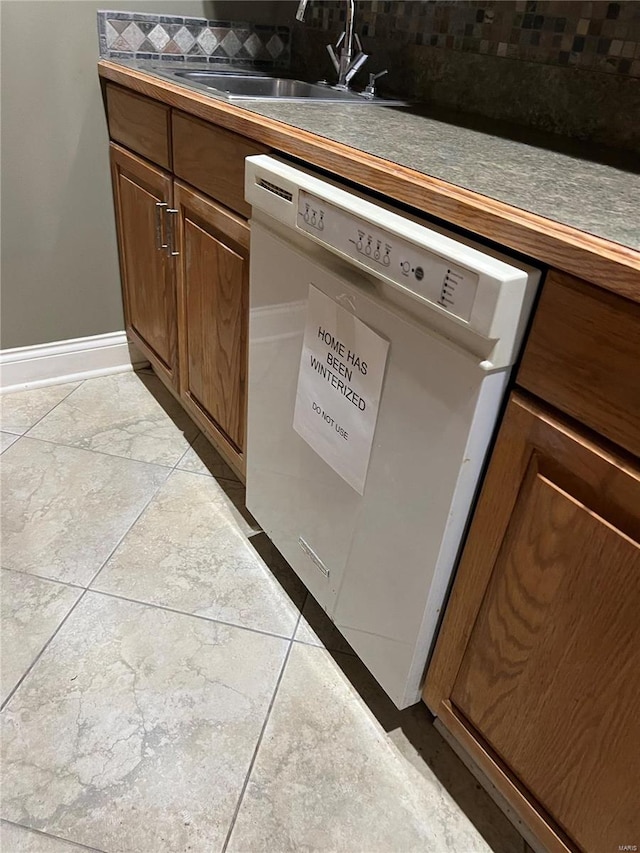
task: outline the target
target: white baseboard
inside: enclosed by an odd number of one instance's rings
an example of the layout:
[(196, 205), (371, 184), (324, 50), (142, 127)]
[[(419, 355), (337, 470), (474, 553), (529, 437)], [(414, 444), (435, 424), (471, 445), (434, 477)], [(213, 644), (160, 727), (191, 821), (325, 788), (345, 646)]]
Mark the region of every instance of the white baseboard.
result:
[(0, 351), (0, 394), (75, 381), (121, 372), (129, 371), (148, 363), (137, 348), (127, 341), (125, 331), (99, 335), (46, 344), (4, 350)]

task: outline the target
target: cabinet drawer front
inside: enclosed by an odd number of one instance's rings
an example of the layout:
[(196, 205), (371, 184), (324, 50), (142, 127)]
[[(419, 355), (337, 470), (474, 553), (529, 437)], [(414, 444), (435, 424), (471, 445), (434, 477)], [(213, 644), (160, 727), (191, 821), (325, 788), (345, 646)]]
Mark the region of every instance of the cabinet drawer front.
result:
[(106, 90), (109, 131), (110, 137), (155, 163), (169, 169), (171, 164), (170, 155), (170, 109), (162, 104), (107, 83)]
[(553, 270), (547, 278), (517, 379), (520, 385), (634, 454), (640, 455), (640, 305), (609, 293), (566, 274)]
[(250, 206), (244, 201), (244, 161), (247, 156), (265, 153), (268, 149), (239, 135), (204, 122), (182, 113), (174, 111), (173, 122), (173, 157), (175, 174), (194, 187), (245, 217), (250, 216)]

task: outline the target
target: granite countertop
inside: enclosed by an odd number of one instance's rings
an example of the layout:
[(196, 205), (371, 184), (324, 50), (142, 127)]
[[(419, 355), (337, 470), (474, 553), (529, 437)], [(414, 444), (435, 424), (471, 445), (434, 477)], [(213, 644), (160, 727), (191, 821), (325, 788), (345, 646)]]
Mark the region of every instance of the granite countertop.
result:
[[(405, 109), (295, 103), (245, 103), (242, 108), (347, 145), (356, 149), (594, 235), (640, 250), (640, 176), (629, 161), (622, 166), (598, 162), (576, 153), (571, 154), (454, 123), (457, 119), (443, 120)], [(640, 171), (640, 161), (634, 165)]]
[[(399, 108), (356, 104), (262, 101), (229, 101), (205, 92), (213, 99), (308, 132), (576, 229), (640, 251), (640, 163), (637, 157), (610, 149), (572, 142), (563, 138), (459, 114), (439, 114), (423, 105)], [(205, 94), (202, 88), (193, 88), (178, 78), (161, 73), (157, 63), (139, 61), (118, 61), (125, 68), (133, 68), (182, 86), (187, 90)]]

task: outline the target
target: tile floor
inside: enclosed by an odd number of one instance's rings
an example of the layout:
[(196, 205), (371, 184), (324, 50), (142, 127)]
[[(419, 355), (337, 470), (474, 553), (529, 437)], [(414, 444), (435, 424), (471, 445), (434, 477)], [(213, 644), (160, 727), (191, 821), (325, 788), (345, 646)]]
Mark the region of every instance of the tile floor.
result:
[(245, 510), (243, 487), (152, 374), (140, 371), (0, 397), (2, 513), (2, 805), (1, 846), (3, 853), (69, 853), (84, 849), (114, 853), (232, 853), (282, 853), (286, 851), (524, 853), (524, 842), (440, 738), (422, 704), (398, 713)]

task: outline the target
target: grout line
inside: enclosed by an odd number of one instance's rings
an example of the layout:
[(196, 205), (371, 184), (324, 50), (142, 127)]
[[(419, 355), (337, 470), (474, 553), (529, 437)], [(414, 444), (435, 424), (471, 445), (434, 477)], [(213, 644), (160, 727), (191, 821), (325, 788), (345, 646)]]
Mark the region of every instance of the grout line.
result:
[[(259, 751), (271, 714), (285, 671), (293, 646), (293, 636), (288, 644), (287, 650), (274, 689), (258, 739), (247, 772), (229, 827), (224, 843), (221, 849), (220, 853), (226, 853), (229, 844), (232, 836), (236, 821), (242, 805), (247, 787), (255, 765)], [(296, 631), (301, 617), (301, 611), (296, 624)]]
[(0, 711), (5, 708), (36, 664), (42, 656), (54, 638), (85, 596), (87, 590), (83, 589), (78, 598), (39, 652), (2, 703), (0, 706)]
[[(94, 575), (85, 589), (90, 589), (97, 578), (126, 537), (140, 519), (152, 502), (157, 496), (160, 490), (167, 482), (172, 474), (177, 470), (177, 466), (185, 454), (182, 455), (174, 464), (170, 469), (165, 479), (154, 491), (150, 498), (131, 524), (124, 533), (108, 556)], [(142, 463), (145, 464), (157, 464), (155, 463)], [(88, 451), (91, 452), (99, 452), (97, 451)], [(198, 430), (196, 437), (199, 433)]]
[[(291, 637), (262, 629), (246, 626), (220, 619), (205, 616), (159, 604), (146, 601), (95, 588), (87, 588), (85, 591), (145, 606), (150, 608), (157, 609), (207, 622), (248, 631), (262, 635), (284, 640), (288, 642), (293, 638)], [(298, 621), (297, 619), (295, 631), (297, 629)]]
[(192, 474), (202, 477), (207, 477), (215, 480), (218, 482), (224, 482), (244, 486), (239, 479), (215, 475), (210, 472), (193, 471), (188, 469), (180, 468), (176, 465), (175, 470), (185, 473)]
[(0, 566), (0, 570), (31, 577), (32, 577), (52, 583), (66, 586), (83, 590), (87, 588), (79, 584), (61, 580), (38, 574), (25, 570), (17, 569), (6, 566)]
[[(141, 511), (119, 540), (108, 556), (94, 575), (85, 589), (87, 591), (138, 604), (197, 619), (211, 623), (218, 624), (250, 631), (265, 636), (274, 637), (292, 642), (302, 616), (302, 607), (299, 611), (293, 631), (290, 637), (260, 629), (250, 627), (219, 619), (203, 616), (167, 606), (121, 595), (92, 587), (100, 574), (129, 533), (137, 523), (174, 472), (191, 473), (207, 477), (217, 482), (221, 480), (233, 483), (239, 483), (239, 481), (215, 476), (211, 473), (204, 474), (197, 472), (184, 471), (177, 467), (202, 433), (199, 429), (186, 451), (173, 465), (166, 479), (156, 489)], [(264, 531), (260, 530), (244, 537), (248, 543), (252, 535), (256, 535)]]
[(136, 459), (126, 456), (119, 455), (95, 449), (53, 440), (39, 437), (39, 436), (24, 434), (21, 438), (27, 438), (34, 441), (38, 441), (55, 446), (64, 447), (71, 449), (79, 450), (114, 459), (123, 459), (130, 462), (146, 465), (150, 465), (170, 471), (175, 470), (175, 465), (169, 465), (158, 462), (152, 462)]
[(101, 849), (70, 840), (61, 836), (54, 835), (48, 832), (23, 825), (14, 821), (3, 818), (1, 822), (13, 826), (18, 827), (34, 834), (62, 841), (81, 850), (93, 851), (91, 853), (107, 853)]
[[(133, 521), (124, 532), (108, 555), (94, 574), (86, 586), (55, 580), (30, 573), (17, 570), (9, 570), (22, 574), (31, 575), (50, 582), (59, 583), (82, 590), (77, 600), (52, 634), (0, 706), (0, 711), (6, 706), (72, 613), (83, 599), (88, 591), (140, 604), (144, 606), (153, 607), (189, 617), (250, 631), (266, 636), (271, 636), (289, 641), (287, 658), (301, 617), (300, 610), (291, 637), (286, 637), (257, 629), (249, 628), (220, 620), (216, 620), (190, 613), (150, 603), (127, 598), (91, 588), (93, 584), (126, 537), (145, 512), (174, 471), (179, 470), (177, 467), (200, 434), (198, 429), (188, 448), (171, 467), (157, 463), (141, 462), (140, 464), (152, 465), (168, 470), (167, 476), (155, 489)], [(93, 449), (81, 448), (71, 445), (61, 445), (57, 442), (30, 436), (25, 433), (19, 437), (26, 437), (36, 441), (41, 441), (56, 446), (64, 446), (114, 458), (121, 458), (136, 462), (141, 461), (105, 453)], [(85, 380), (83, 380), (41, 418), (32, 425), (27, 432), (34, 427), (80, 387)], [(206, 474), (212, 479), (217, 480), (212, 474)], [(239, 482), (234, 479), (228, 482)]]
[[(205, 438), (208, 444), (210, 444), (214, 451), (220, 455), (213, 445), (209, 441), (204, 433), (199, 428), (195, 436), (187, 449), (175, 465), (175, 469), (189, 473), (197, 474), (201, 476), (207, 476), (212, 477), (217, 481), (221, 481), (233, 483), (237, 483), (243, 485), (237, 477), (233, 476), (232, 477), (216, 476), (208, 469), (206, 473), (199, 471), (194, 471), (178, 467), (188, 453), (193, 449), (196, 441), (201, 437)], [(225, 465), (224, 461), (221, 456), (221, 459)], [(203, 461), (203, 465), (207, 466)]]
[(140, 463), (153, 465), (173, 471), (178, 470), (201, 476), (213, 477), (216, 481), (220, 481), (243, 485), (236, 477), (230, 477), (216, 476), (209, 472), (192, 471), (178, 468), (180, 463), (192, 448), (197, 438), (203, 434), (199, 429), (192, 440), (188, 442), (189, 445), (175, 463), (170, 464), (137, 459), (92, 448), (88, 448), (81, 445), (69, 443), (61, 440), (52, 440), (28, 433), (57, 408), (60, 404), (64, 402), (88, 380), (82, 380), (78, 386), (72, 390), (51, 409), (35, 422), (23, 433), (16, 433), (0, 427), (0, 431), (21, 438), (25, 437), (57, 446), (67, 447), (73, 449), (83, 450), (112, 458), (118, 458)]
[(349, 657), (357, 657), (356, 653), (352, 651), (351, 652), (341, 649), (333, 648), (324, 644), (322, 640), (319, 640), (319, 643), (314, 643), (300, 639), (296, 639), (294, 636), (294, 643), (303, 646), (310, 648), (317, 648), (329, 652), (329, 654), (333, 656), (334, 654), (343, 655)]
[(168, 474), (166, 478), (154, 489), (151, 495), (140, 511), (132, 522), (123, 533), (105, 559), (91, 578), (85, 589), (89, 590), (102, 570), (103, 570), (134, 526), (139, 520), (155, 498), (162, 487), (167, 481), (170, 475)]
[[(74, 389), (72, 389), (60, 400), (40, 418), (28, 427), (28, 429), (21, 435), (24, 437), (36, 426), (62, 403), (68, 399), (75, 391), (79, 389), (86, 380), (80, 380)], [(27, 389), (30, 390), (39, 390), (37, 389)], [(55, 387), (54, 385), (49, 387)]]
[(195, 442), (202, 433), (198, 428), (193, 439), (189, 442), (189, 446), (187, 448), (181, 456), (174, 467), (177, 467), (191, 449), (192, 449)]
[(123, 534), (93, 576), (88, 586), (82, 588), (82, 592), (74, 604), (27, 669), (1, 705), (0, 710), (4, 709), (18, 689), (50, 644), (72, 613), (83, 599), (93, 582), (122, 542), (125, 537), (149, 505), (163, 484), (159, 484), (156, 488), (149, 499), (131, 524)]

